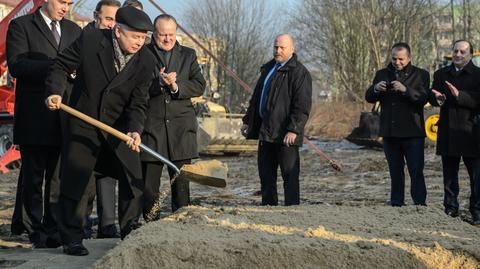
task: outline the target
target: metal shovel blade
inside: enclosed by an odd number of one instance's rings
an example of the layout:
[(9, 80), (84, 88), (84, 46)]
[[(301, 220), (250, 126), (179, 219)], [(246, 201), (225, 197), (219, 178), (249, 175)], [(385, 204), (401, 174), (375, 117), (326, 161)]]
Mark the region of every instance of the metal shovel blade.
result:
[[(166, 158), (143, 144), (140, 144), (140, 148), (145, 152), (149, 154), (158, 160), (162, 162), (171, 168), (176, 171), (175, 180), (182, 179), (197, 183), (197, 184), (209, 186), (222, 188), (226, 187), (226, 175), (220, 175), (220, 173), (216, 173), (213, 176), (211, 170), (218, 170), (220, 165), (213, 163), (215, 169), (201, 169), (202, 163), (197, 163), (189, 165), (184, 165), (181, 170), (174, 164)], [(209, 166), (212, 166), (212, 162), (209, 162)]]

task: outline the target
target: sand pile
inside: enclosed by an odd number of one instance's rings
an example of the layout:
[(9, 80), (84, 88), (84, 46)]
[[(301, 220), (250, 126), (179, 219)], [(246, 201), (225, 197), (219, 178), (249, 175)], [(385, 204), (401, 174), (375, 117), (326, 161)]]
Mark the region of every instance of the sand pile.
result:
[(132, 233), (127, 239), (96, 263), (95, 268), (453, 268), (480, 268), (480, 229), (472, 226), (458, 219), (449, 218), (437, 207), (410, 207), (394, 208), (386, 206), (356, 207), (325, 205), (309, 205), (308, 206), (284, 207), (188, 207), (175, 214), (156, 222), (150, 223)]

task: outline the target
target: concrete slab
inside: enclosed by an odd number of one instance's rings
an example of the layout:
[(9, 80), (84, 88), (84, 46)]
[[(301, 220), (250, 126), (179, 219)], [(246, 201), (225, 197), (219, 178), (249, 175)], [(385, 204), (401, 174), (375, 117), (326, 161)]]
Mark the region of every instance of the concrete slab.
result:
[(14, 249), (0, 250), (0, 268), (31, 269), (38, 269), (42, 268), (49, 269), (62, 269), (66, 268), (73, 269), (81, 269), (88, 268), (93, 265), (94, 262), (106, 254), (107, 251), (115, 247), (120, 241), (119, 239), (94, 239), (90, 240), (84, 240), (84, 244), (91, 254), (79, 257), (66, 255), (61, 247), (56, 249)]

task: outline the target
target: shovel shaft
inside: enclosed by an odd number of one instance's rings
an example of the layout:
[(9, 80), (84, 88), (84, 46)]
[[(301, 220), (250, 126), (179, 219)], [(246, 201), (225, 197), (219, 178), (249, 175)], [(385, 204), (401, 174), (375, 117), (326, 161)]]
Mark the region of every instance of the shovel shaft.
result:
[(181, 172), (180, 171), (178, 167), (170, 161), (164, 157), (153, 150), (142, 143), (141, 143), (139, 147), (145, 152), (149, 154), (153, 157), (167, 165), (169, 167), (173, 169), (177, 174)]
[[(131, 138), (127, 135), (85, 114), (64, 104), (60, 104), (60, 109), (98, 128), (112, 135), (125, 142), (129, 141)], [(180, 171), (178, 167), (170, 161), (150, 148), (143, 144), (140, 144), (140, 148), (145, 152), (149, 154), (158, 160), (164, 163), (171, 168), (178, 174)]]

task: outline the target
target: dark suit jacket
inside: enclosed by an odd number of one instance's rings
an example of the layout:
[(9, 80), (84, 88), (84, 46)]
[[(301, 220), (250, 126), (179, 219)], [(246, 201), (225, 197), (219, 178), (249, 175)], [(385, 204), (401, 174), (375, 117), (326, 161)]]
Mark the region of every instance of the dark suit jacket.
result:
[[(190, 48), (182, 46), (177, 43), (172, 50), (170, 62), (165, 72), (176, 72), (179, 92), (175, 94), (171, 94), (170, 89), (161, 85), (161, 78), (157, 77), (152, 84), (150, 91), (150, 97), (147, 118), (144, 132), (142, 136), (142, 141), (148, 146), (172, 160), (181, 160), (194, 158), (198, 157), (197, 143), (196, 136), (198, 126), (195, 114), (190, 98), (200, 96), (203, 94), (206, 83), (199, 66), (197, 62), (197, 58), (194, 50)], [(166, 66), (164, 58), (153, 41), (147, 46), (156, 57), (158, 69)], [(146, 154), (142, 154), (142, 160), (147, 161), (151, 161), (156, 160)]]
[(297, 55), (293, 54), (292, 58), (282, 67), (278, 69), (271, 81), (265, 108), (265, 115), (263, 119), (259, 116), (259, 106), (264, 82), (266, 77), (275, 64), (275, 60), (272, 60), (261, 67), (261, 74), (249, 103), (249, 106), (243, 119), (243, 123), (248, 125), (247, 139), (257, 139), (268, 142), (279, 144), (283, 144), (283, 140), (287, 132), (292, 132), (298, 135), (293, 145), (302, 147), (303, 139), (304, 128), (309, 116), (312, 100), (312, 81), (310, 73), (302, 63), (297, 60)]
[[(380, 125), (380, 137), (397, 137), (401, 138), (416, 137), (425, 137), (425, 131), (423, 115), (424, 105), (426, 104), (429, 91), (430, 80), (429, 73), (425, 70), (416, 67), (410, 64), (405, 67), (406, 68), (397, 74), (400, 74), (398, 79), (396, 76), (394, 67), (390, 63), (387, 68), (379, 70), (376, 74), (372, 84), (366, 92), (366, 98), (367, 102), (374, 103), (380, 101), (381, 108)], [(374, 87), (378, 82), (385, 81), (389, 83), (395, 80), (400, 81), (407, 89), (405, 93), (396, 92), (387, 87), (387, 92), (375, 92)]]
[(80, 34), (81, 28), (71, 21), (64, 19), (60, 21), (61, 37), (58, 47), (49, 27), (42, 16), (39, 9), (33, 14), (22, 16), (10, 22), (8, 30), (6, 43), (7, 49), (7, 61), (10, 73), (17, 79), (14, 118), (14, 143), (22, 145), (37, 145), (58, 146), (61, 140), (60, 135), (59, 112), (51, 113), (46, 107), (44, 103), (45, 88), (44, 83), (47, 72), (57, 54), (72, 43)]
[[(471, 61), (460, 71), (457, 73), (453, 64), (438, 70), (434, 74), (432, 88), (445, 94), (446, 98), (445, 103), (441, 106), (437, 140), (437, 155), (476, 157), (480, 157), (480, 152), (477, 142), (474, 138), (472, 129), (473, 117), (479, 112), (480, 100), (480, 68), (476, 67)], [(455, 97), (451, 94), (446, 85), (445, 81), (452, 83), (459, 91), (459, 96)], [(434, 97), (432, 92), (429, 99), (430, 104), (437, 106), (439, 105)]]
[[(73, 70), (77, 70), (77, 74), (69, 103), (74, 108), (113, 127), (122, 132), (134, 132), (142, 133), (146, 114), (149, 87), (153, 77), (155, 65), (154, 57), (147, 48), (143, 47), (133, 57), (121, 72), (117, 74), (113, 63), (114, 55), (112, 37), (112, 30), (101, 30), (94, 29), (87, 31), (83, 31), (79, 39), (59, 55), (51, 69), (46, 81), (47, 94), (61, 94), (67, 85), (67, 75)], [(81, 144), (87, 147), (97, 139), (90, 136), (92, 127), (87, 124), (69, 117), (67, 125), (67, 136), (62, 153), (65, 158), (62, 164), (62, 193), (74, 199), (79, 199), (83, 193), (93, 170), (92, 161), (96, 159), (98, 152), (93, 151), (88, 153), (78, 151), (74, 143)], [(141, 172), (139, 155), (131, 150), (122, 142), (110, 135), (102, 133), (111, 148), (122, 164), (118, 164), (115, 160), (97, 160), (106, 166), (95, 167), (105, 175), (120, 178), (119, 173), (128, 177), (132, 186), (141, 186)], [(91, 145), (94, 150), (98, 145)], [(138, 193), (136, 188), (132, 194)]]

